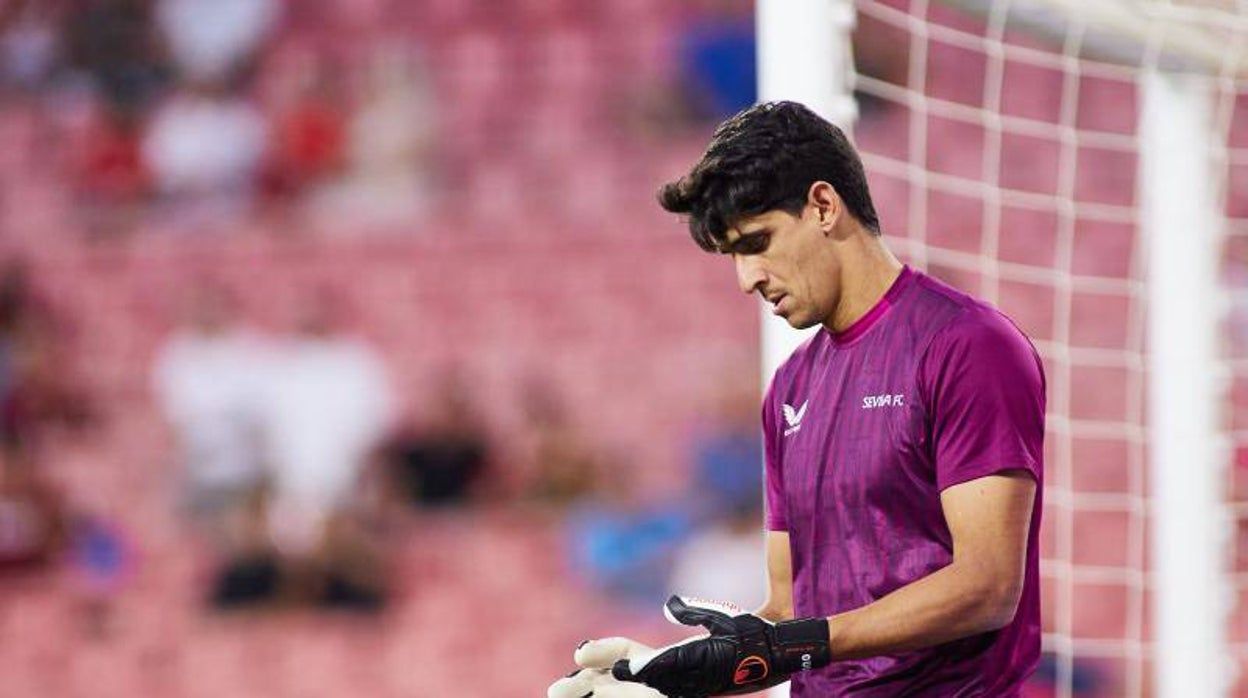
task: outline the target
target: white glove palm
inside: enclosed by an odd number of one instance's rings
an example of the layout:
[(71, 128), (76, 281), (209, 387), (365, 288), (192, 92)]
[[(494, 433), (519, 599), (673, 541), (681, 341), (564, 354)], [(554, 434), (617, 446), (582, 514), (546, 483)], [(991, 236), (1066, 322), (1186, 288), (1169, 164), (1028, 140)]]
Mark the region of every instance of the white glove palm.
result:
[(620, 682), (612, 676), (611, 670), (616, 661), (635, 657), (653, 652), (652, 648), (623, 637), (612, 637), (587, 642), (578, 647), (573, 658), (581, 670), (557, 681), (548, 688), (548, 698), (656, 698), (664, 698), (661, 693), (640, 683)]

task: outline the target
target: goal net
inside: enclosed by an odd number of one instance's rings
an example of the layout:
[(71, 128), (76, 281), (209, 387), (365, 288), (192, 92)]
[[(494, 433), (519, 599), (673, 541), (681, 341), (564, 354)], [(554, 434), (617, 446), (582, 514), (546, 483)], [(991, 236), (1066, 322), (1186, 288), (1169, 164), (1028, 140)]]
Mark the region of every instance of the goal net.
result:
[[(907, 262), (1002, 307), (1033, 340), (1047, 365), (1048, 415), (1044, 525), (1042, 537), (1044, 660), (1034, 687), (1038, 696), (1170, 696), (1178, 674), (1157, 665), (1186, 662), (1175, 647), (1203, 653), (1199, 669), (1212, 693), (1189, 684), (1186, 695), (1248, 695), (1248, 536), (1222, 535), (1248, 516), (1248, 8), (1223, 3), (1131, 2), (1130, 0), (855, 0), (852, 16), (853, 66), (846, 81), (858, 102), (855, 129), (888, 242)], [(1209, 287), (1179, 281), (1176, 326), (1156, 326), (1158, 305), (1177, 305), (1178, 293), (1158, 302), (1158, 266), (1183, 264), (1152, 242), (1180, 239), (1214, 265), (1203, 275)], [(1149, 409), (1168, 384), (1158, 378), (1157, 347), (1189, 320), (1215, 331), (1208, 355), (1180, 353), (1177, 403)], [(1204, 140), (1183, 141), (1192, 126), (1171, 125), (1154, 81), (1178, 80), (1182, 98), (1198, 101)], [(1178, 428), (1181, 461), (1158, 464), (1163, 446), (1157, 423), (1195, 415), (1197, 425)], [(1196, 173), (1168, 163), (1159, 153), (1194, 154)], [(1184, 483), (1215, 482), (1217, 491), (1187, 495)], [(1193, 214), (1176, 226), (1163, 210)], [(1186, 497), (1187, 511), (1173, 509), (1167, 498)], [(1214, 425), (1212, 435), (1200, 433), (1200, 418)], [(1182, 198), (1187, 184), (1207, 192)]]

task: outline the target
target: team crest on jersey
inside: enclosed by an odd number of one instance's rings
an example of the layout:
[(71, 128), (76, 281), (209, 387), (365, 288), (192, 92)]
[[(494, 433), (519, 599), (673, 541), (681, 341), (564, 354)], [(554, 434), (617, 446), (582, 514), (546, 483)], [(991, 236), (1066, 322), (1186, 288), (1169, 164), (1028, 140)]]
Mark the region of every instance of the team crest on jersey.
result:
[(783, 404), (783, 413), (787, 427), (784, 432), (784, 436), (788, 436), (799, 431), (808, 405), (808, 400), (803, 402), (799, 408), (795, 408), (788, 404)]

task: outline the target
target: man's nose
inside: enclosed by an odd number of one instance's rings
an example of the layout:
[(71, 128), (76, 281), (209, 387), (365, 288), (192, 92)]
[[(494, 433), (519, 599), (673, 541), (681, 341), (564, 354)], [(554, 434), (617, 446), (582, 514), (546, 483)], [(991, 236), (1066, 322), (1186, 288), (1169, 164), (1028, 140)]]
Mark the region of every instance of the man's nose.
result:
[(745, 255), (737, 255), (734, 260), (740, 289), (743, 293), (750, 294), (760, 289), (767, 277), (755, 258)]

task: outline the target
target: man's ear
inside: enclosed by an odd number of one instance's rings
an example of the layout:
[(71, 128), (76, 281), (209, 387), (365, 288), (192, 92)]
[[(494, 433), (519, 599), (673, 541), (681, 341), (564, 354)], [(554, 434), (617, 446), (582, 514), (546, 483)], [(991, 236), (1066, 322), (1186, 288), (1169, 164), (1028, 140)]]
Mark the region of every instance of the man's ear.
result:
[(826, 181), (820, 180), (813, 183), (808, 190), (807, 203), (814, 208), (820, 228), (826, 233), (830, 234), (835, 227), (843, 212), (844, 205), (834, 187)]

